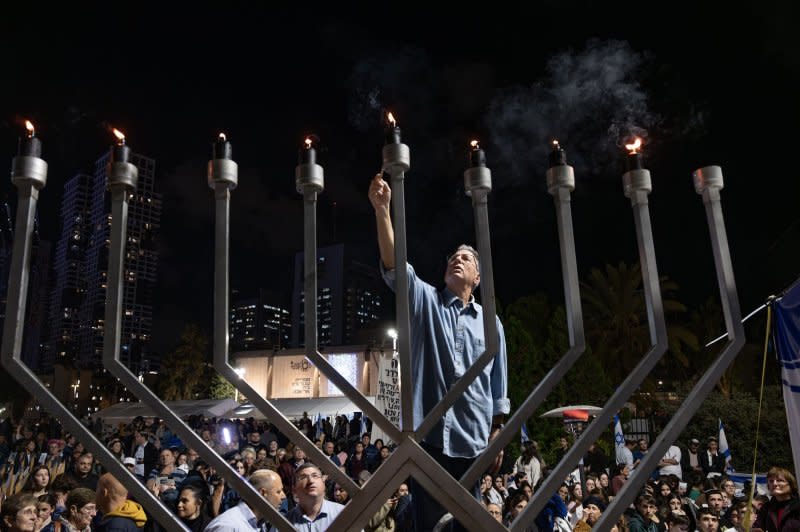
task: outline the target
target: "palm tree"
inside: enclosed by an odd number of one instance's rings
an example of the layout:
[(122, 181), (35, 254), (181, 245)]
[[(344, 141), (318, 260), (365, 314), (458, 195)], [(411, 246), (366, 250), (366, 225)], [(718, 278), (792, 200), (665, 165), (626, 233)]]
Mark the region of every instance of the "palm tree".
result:
[[(630, 266), (621, 261), (617, 267), (606, 264), (604, 272), (598, 269), (592, 269), (587, 280), (581, 283), (581, 291), (585, 314), (585, 327), (587, 340), (595, 355), (599, 357), (613, 382), (620, 382), (631, 372), (651, 346), (646, 304), (642, 284), (641, 272), (639, 264)], [(662, 275), (660, 282), (664, 310), (667, 320), (668, 352), (661, 365), (689, 368), (689, 354), (698, 350), (697, 336), (679, 321), (687, 311), (687, 307), (673, 297), (679, 285)], [(648, 377), (644, 385), (647, 389), (653, 387), (652, 378)], [(674, 371), (672, 367), (671, 374), (675, 377)]]

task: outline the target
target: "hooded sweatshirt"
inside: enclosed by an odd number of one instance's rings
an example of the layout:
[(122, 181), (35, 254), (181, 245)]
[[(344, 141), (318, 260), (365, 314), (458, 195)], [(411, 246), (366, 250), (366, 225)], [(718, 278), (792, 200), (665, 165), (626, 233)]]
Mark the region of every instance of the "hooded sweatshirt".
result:
[(97, 532), (132, 532), (143, 528), (147, 520), (144, 510), (139, 504), (130, 500), (126, 500), (124, 504), (119, 508), (104, 515), (97, 528)]

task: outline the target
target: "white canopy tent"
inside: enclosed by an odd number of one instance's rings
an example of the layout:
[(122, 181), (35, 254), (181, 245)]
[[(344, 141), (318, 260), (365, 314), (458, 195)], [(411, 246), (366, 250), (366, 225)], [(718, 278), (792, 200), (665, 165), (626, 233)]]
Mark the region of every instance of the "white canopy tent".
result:
[[(325, 416), (348, 415), (362, 410), (344, 395), (335, 397), (301, 398), (274, 399), (270, 401), (286, 418), (291, 419), (301, 418), (304, 412), (308, 412), (308, 416), (312, 418), (318, 414)], [(234, 406), (230, 411), (225, 413), (222, 417), (238, 418), (245, 417), (253, 417), (257, 419), (266, 419), (267, 417), (255, 408), (251, 409)], [(365, 396), (371, 404), (375, 403), (375, 396)]]
[[(206, 400), (193, 400), (165, 401), (166, 405), (179, 417), (183, 419), (192, 415), (201, 415), (205, 417), (224, 417), (239, 404), (233, 399), (208, 399)], [(92, 418), (100, 418), (104, 424), (111, 425), (130, 421), (138, 416), (149, 417), (157, 416), (155, 412), (145, 404), (140, 402), (121, 402), (96, 412)]]

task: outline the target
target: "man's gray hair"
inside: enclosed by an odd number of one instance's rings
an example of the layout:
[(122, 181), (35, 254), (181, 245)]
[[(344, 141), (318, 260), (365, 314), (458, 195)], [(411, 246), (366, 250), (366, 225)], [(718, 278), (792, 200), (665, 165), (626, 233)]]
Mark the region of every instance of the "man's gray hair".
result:
[(480, 271), (479, 255), (477, 250), (471, 246), (466, 244), (460, 244), (456, 249), (456, 250), (447, 257), (448, 262), (453, 256), (460, 251), (466, 251), (470, 252), (473, 256), (475, 260), (478, 271)]

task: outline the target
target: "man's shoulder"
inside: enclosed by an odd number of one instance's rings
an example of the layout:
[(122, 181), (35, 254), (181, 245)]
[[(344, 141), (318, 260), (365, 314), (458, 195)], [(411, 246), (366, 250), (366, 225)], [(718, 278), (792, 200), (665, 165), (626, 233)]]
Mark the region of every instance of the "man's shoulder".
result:
[(140, 530), (133, 519), (123, 516), (112, 516), (112, 517), (102, 520), (99, 524), (96, 529), (99, 532), (118, 532), (135, 531)]
[(338, 509), (340, 512), (345, 506), (337, 502), (326, 499), (324, 499), (323, 502), (323, 508), (333, 508)]
[(210, 531), (215, 530), (224, 531), (231, 530), (231, 527), (244, 526), (249, 524), (242, 508), (243, 502), (235, 506), (234, 506), (223, 512), (211, 521), (207, 526), (205, 530)]

